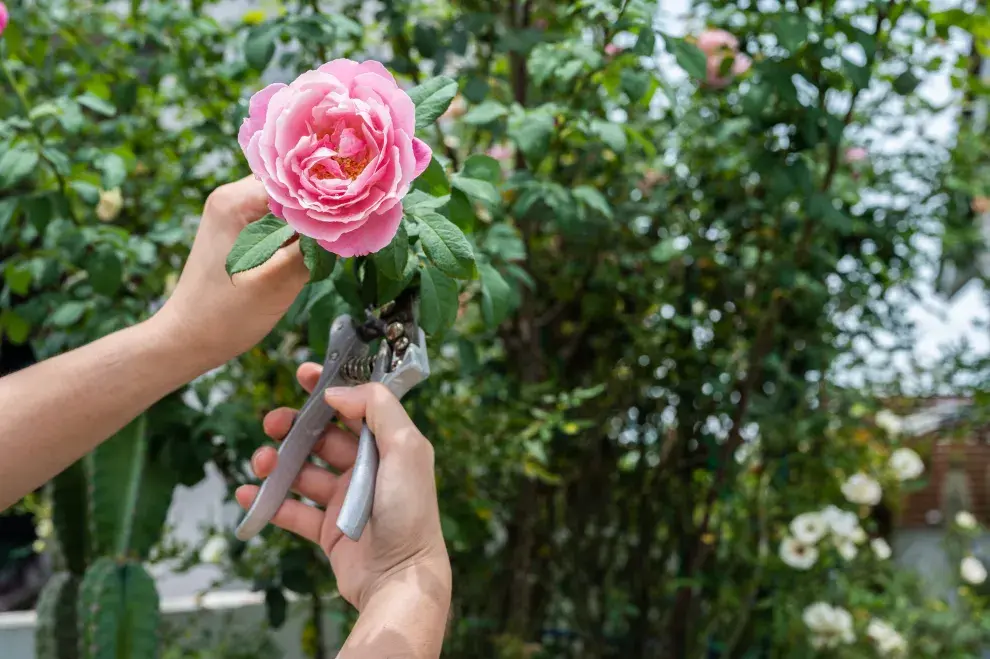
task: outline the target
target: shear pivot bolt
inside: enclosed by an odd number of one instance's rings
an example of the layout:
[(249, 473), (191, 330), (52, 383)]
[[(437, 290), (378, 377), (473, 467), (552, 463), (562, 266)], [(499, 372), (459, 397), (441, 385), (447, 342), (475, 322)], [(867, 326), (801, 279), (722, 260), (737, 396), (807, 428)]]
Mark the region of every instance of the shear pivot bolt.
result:
[(395, 342), (396, 340), (404, 335), (405, 331), (404, 327), (401, 323), (393, 322), (386, 327), (386, 337), (391, 342)]

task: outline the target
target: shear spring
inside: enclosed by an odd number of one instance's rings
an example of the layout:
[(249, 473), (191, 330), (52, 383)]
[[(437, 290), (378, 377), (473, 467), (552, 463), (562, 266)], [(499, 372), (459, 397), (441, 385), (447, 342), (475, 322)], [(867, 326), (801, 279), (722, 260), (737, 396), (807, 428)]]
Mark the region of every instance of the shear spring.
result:
[(343, 378), (353, 384), (361, 384), (369, 381), (371, 377), (374, 366), (375, 355), (368, 355), (363, 357), (354, 357), (344, 362), (341, 367), (341, 374)]

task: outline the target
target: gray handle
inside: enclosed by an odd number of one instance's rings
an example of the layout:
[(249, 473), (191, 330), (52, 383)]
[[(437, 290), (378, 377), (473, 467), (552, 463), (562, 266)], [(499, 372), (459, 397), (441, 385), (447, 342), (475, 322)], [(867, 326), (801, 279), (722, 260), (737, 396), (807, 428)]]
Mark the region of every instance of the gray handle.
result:
[(295, 480), (307, 461), (314, 446), (336, 415), (336, 411), (325, 402), (323, 395), (326, 388), (332, 383), (338, 382), (341, 367), (349, 358), (366, 351), (366, 346), (359, 338), (349, 316), (343, 315), (336, 319), (331, 328), (327, 356), (321, 376), (310, 397), (299, 412), (288, 434), (278, 449), (278, 460), (275, 469), (263, 483), (254, 501), (235, 532), (236, 538), (246, 541), (257, 534), (268, 524), (288, 495)]
[(379, 461), (379, 454), (375, 437), (366, 423), (362, 427), (358, 445), (358, 451), (350, 481), (337, 521), (337, 527), (351, 540), (358, 541), (371, 515), (375, 492)]

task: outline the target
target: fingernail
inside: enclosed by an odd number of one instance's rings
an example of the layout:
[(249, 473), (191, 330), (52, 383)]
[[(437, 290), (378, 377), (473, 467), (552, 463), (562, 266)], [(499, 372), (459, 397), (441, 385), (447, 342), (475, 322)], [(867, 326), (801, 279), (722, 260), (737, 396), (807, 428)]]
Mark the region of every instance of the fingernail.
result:
[(325, 395), (324, 393), (326, 399), (336, 398), (347, 395), (350, 389), (346, 387), (330, 387), (325, 390)]

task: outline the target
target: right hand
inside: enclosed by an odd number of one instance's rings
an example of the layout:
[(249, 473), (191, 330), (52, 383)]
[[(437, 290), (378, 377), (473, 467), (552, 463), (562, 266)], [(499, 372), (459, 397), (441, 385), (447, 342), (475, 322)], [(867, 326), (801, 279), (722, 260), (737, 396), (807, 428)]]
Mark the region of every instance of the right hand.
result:
[[(358, 543), (343, 536), (336, 524), (358, 449), (355, 435), (330, 425), (313, 452), (341, 473), (336, 475), (311, 463), (304, 467), (292, 489), (317, 504), (317, 508), (289, 498), (272, 518), (272, 523), (320, 545), (329, 558), (341, 595), (359, 610), (364, 608), (372, 594), (388, 583), (403, 582), (449, 598), (451, 576), (449, 560), (442, 536), (435, 480), (433, 447), (412, 423), (398, 400), (381, 384), (366, 384), (359, 387), (327, 390), (326, 399), (353, 432), (359, 432), (364, 417), (376, 437), (380, 459), (372, 516)], [(281, 407), (264, 417), (265, 433), (280, 442), (287, 434), (297, 411)], [(267, 477), (275, 468), (278, 452), (272, 447), (261, 447), (252, 458), (252, 467), (259, 479)], [(309, 362), (300, 367), (296, 377), (306, 390), (312, 393), (322, 368)], [(260, 489), (247, 484), (236, 491), (237, 502), (247, 510)]]

